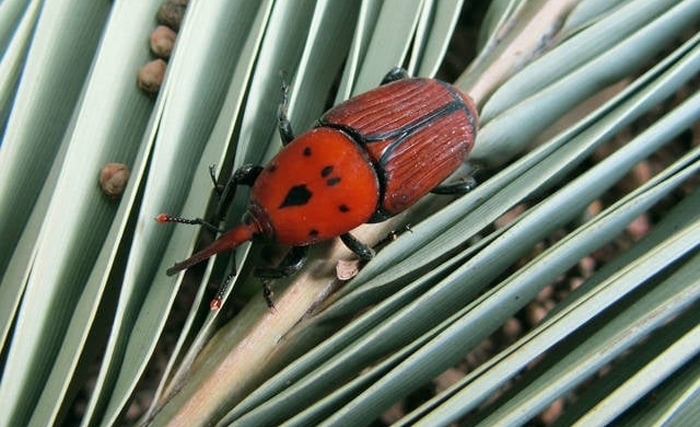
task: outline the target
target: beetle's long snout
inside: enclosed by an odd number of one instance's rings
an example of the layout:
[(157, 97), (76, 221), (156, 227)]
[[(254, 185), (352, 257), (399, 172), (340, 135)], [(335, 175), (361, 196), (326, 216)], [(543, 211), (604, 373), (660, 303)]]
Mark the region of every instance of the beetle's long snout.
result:
[(254, 222), (250, 224), (241, 224), (228, 231), (212, 243), (212, 244), (182, 261), (177, 263), (172, 267), (166, 270), (166, 274), (170, 276), (189, 268), (207, 259), (216, 254), (234, 249), (243, 243), (252, 239), (258, 231)]

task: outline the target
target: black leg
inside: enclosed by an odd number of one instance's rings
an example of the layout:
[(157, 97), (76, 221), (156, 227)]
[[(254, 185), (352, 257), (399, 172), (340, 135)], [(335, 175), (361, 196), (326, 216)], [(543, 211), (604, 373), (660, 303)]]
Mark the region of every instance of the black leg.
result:
[(442, 195), (461, 195), (466, 193), (474, 189), (477, 184), (475, 179), (471, 175), (463, 181), (457, 183), (441, 185), (436, 187), (431, 190), (431, 193)]
[(261, 279), (263, 287), (263, 295), (269, 308), (275, 308), (271, 298), (272, 292), (270, 287), (272, 279), (277, 279), (292, 276), (300, 270), (306, 262), (309, 250), (309, 246), (296, 246), (291, 248), (287, 254), (277, 267), (256, 267), (253, 273), (254, 276)]
[[(260, 173), (264, 169), (260, 166), (249, 164), (244, 164), (232, 174), (227, 183), (222, 190), (218, 191), (220, 198), (217, 213), (219, 220), (225, 219), (226, 214), (235, 195), (236, 187), (240, 185), (252, 186)], [(221, 187), (218, 184), (215, 188)]]
[(404, 79), (409, 77), (408, 72), (404, 69), (400, 67), (394, 67), (385, 75), (380, 84), (380, 85), (384, 85), (398, 80)]
[(400, 234), (406, 231), (412, 232), (410, 225), (405, 225), (399, 230), (393, 230), (388, 233), (384, 238), (375, 244), (372, 248), (375, 252), (379, 250), (388, 244), (398, 239)]
[(341, 239), (345, 245), (361, 259), (364, 261), (367, 261), (374, 257), (375, 251), (371, 248), (361, 242), (356, 238), (349, 233), (345, 233), (340, 236)]
[(289, 91), (289, 87), (286, 81), (284, 72), (280, 72), (281, 84), (281, 102), (278, 109), (278, 126), (279, 132), (283, 146), (285, 146), (291, 142), (294, 138), (294, 133), (289, 119), (287, 113)]
[(224, 189), (224, 185), (218, 184), (216, 174), (216, 166), (213, 164), (209, 166), (209, 172), (211, 180), (213, 184), (214, 189), (220, 198)]

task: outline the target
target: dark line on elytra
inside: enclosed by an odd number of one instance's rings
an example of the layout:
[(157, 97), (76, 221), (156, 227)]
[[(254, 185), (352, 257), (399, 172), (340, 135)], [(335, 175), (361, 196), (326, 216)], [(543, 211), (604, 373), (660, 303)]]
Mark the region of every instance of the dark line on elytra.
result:
[[(468, 106), (462, 98), (462, 93), (454, 86), (448, 83), (437, 80), (436, 81), (440, 84), (451, 94), (455, 102), (459, 104), (461, 110), (463, 110), (466, 114), (470, 123), (474, 129), (476, 135), (476, 121), (474, 116)], [(468, 97), (469, 95), (464, 94)]]
[[(360, 141), (364, 144), (368, 145), (374, 142), (397, 138), (405, 138), (421, 128), (427, 123), (440, 117), (460, 110), (464, 110), (468, 111), (464, 102), (460, 99), (448, 103), (415, 121), (407, 125), (385, 133), (376, 133), (369, 135), (362, 134), (350, 126), (319, 121), (319, 126), (327, 127), (340, 130), (352, 136), (356, 141)], [(473, 117), (469, 114), (471, 123), (473, 123)]]
[(398, 135), (394, 141), (385, 147), (379, 160), (379, 164), (385, 164), (388, 158), (393, 155), (393, 151), (402, 144), (404, 140), (410, 137), (423, 128), (425, 124), (442, 117), (447, 116), (455, 112), (462, 110), (464, 103), (461, 101), (453, 101), (436, 110), (422, 119), (407, 127), (407, 131)]

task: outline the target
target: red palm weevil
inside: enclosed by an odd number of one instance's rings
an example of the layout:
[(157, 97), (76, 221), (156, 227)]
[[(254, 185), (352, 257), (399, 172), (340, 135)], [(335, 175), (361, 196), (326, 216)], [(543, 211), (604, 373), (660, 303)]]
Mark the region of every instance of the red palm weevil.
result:
[[(220, 193), (219, 217), (224, 218), (238, 185), (252, 186), (248, 208), (241, 224), (226, 232), (209, 246), (167, 270), (168, 276), (184, 270), (220, 252), (232, 250), (246, 241), (262, 238), (293, 247), (277, 268), (257, 268), (253, 274), (263, 279), (265, 300), (272, 307), (268, 279), (286, 277), (299, 270), (306, 258), (308, 245), (339, 236), (346, 245), (364, 261), (373, 257), (374, 251), (348, 233), (363, 223), (380, 222), (403, 211), (429, 192), (441, 194), (461, 194), (472, 188), (471, 181), (439, 185), (465, 161), (473, 145), (476, 134), (478, 115), (472, 99), (452, 85), (433, 79), (408, 77), (405, 70), (395, 67), (384, 78), (379, 87), (341, 103), (324, 114), (312, 130), (295, 138), (286, 113), (288, 86), (283, 81), (281, 102), (278, 115), (279, 131), (284, 148), (264, 167), (247, 164), (236, 170)], [(158, 222), (179, 222), (209, 225), (201, 219), (192, 220), (162, 214), (157, 217)], [(212, 309), (220, 308), (223, 286), (211, 304)]]

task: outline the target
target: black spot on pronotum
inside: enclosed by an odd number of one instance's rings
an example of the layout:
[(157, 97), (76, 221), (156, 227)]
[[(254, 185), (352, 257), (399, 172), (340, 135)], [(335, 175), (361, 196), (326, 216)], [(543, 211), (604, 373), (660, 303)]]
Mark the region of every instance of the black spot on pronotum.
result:
[(282, 203), (279, 207), (279, 209), (292, 206), (301, 206), (306, 204), (312, 196), (312, 194), (307, 188), (305, 184), (302, 184), (291, 187)]
[(321, 175), (322, 177), (326, 177), (332, 173), (334, 167), (331, 165), (324, 167), (321, 171)]
[(339, 211), (345, 213), (350, 211), (350, 209), (347, 205), (343, 204), (342, 203), (339, 207)]
[(310, 147), (305, 147), (303, 151), (303, 155), (307, 157), (311, 156), (312, 152)]
[(275, 172), (277, 169), (277, 165), (275, 164), (269, 164), (267, 167), (267, 171), (270, 172)]
[(309, 232), (309, 237), (313, 239), (317, 238), (319, 234), (319, 231), (315, 229), (311, 229)]
[(326, 181), (326, 184), (329, 186), (333, 186), (339, 183), (341, 179), (340, 177), (332, 177)]

